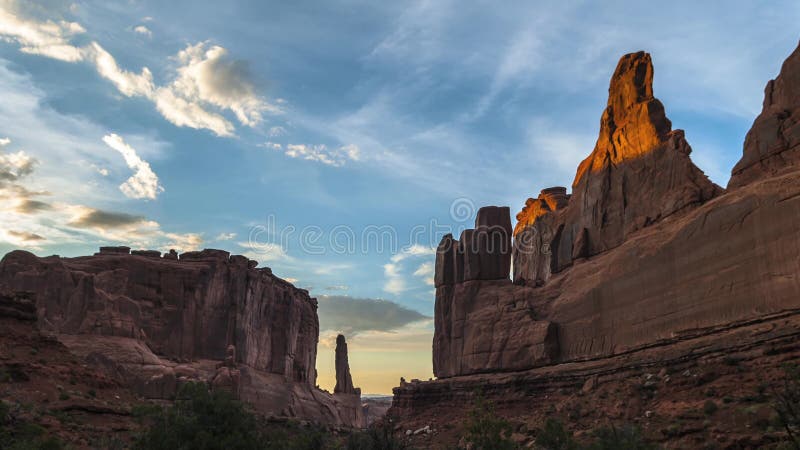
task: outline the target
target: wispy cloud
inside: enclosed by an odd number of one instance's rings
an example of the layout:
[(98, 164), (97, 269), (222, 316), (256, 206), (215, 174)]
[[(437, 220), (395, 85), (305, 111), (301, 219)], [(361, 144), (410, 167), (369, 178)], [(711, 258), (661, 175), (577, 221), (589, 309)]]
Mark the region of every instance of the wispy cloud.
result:
[[(396, 295), (400, 294), (408, 289), (408, 282), (402, 262), (410, 258), (429, 257), (435, 253), (436, 249), (418, 244), (414, 244), (405, 248), (390, 258), (390, 262), (383, 265), (385, 281), (383, 290)], [(421, 276), (416, 273), (422, 268), (417, 268), (413, 275)]]
[(319, 305), (320, 329), (324, 331), (335, 331), (353, 335), (367, 331), (379, 331), (388, 332), (395, 331), (404, 326), (419, 321), (429, 319), (429, 317), (399, 304), (388, 300), (368, 298), (356, 298), (348, 296), (334, 296), (324, 295), (318, 297)]
[(280, 144), (268, 142), (265, 145), (270, 148), (279, 151), (283, 151), (288, 157), (317, 162), (334, 167), (341, 167), (345, 165), (347, 161), (359, 161), (361, 158), (361, 152), (358, 146), (350, 144), (336, 148), (330, 148), (323, 144), (314, 145), (298, 144), (289, 144), (284, 147)]

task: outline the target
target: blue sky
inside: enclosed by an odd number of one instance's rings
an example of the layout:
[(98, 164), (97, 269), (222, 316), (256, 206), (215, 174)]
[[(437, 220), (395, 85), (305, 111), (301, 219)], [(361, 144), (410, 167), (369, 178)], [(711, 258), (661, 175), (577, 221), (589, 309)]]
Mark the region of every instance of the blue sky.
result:
[[(433, 302), (431, 249), (448, 229), (460, 230), (474, 219), (474, 208), (487, 204), (509, 205), (514, 212), (543, 187), (571, 184), (578, 162), (591, 152), (606, 99), (608, 80), (621, 54), (639, 50), (651, 52), (655, 67), (655, 89), (675, 127), (685, 129), (697, 165), (723, 187), (741, 152), (743, 137), (761, 107), (763, 88), (797, 44), (800, 6), (796, 1), (754, 2), (674, 2), (655, 9), (640, 2), (509, 2), (499, 9), (494, 2), (182, 2), (128, 1), (122, 2), (0, 1), (0, 176), (0, 252), (22, 247), (40, 254), (81, 255), (109, 243), (161, 249), (220, 248), (249, 255), (320, 298), (321, 340), (319, 366), (322, 387), (331, 383), (330, 335), (340, 330), (349, 333), (354, 380), (369, 392), (387, 392), (399, 377), (429, 377)], [(361, 238), (369, 230), (391, 231), (391, 240), (381, 249)], [(360, 305), (367, 313), (351, 326), (333, 317)]]

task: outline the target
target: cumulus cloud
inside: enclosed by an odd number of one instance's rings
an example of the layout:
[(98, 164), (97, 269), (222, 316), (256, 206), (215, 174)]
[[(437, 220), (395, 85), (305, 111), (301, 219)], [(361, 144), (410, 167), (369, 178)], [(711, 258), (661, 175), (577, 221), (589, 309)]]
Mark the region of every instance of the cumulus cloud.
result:
[(143, 25), (139, 25), (132, 28), (135, 33), (143, 35), (148, 37), (152, 37), (152, 32), (150, 29)]
[(412, 275), (422, 278), (425, 283), (431, 286), (435, 285), (434, 280), (434, 266), (433, 262), (425, 262), (420, 265), (415, 271)]
[[(359, 147), (352, 145), (347, 145), (332, 149), (323, 144), (316, 145), (296, 144), (287, 144), (284, 153), (291, 158), (295, 158), (318, 162), (335, 167), (343, 167), (348, 160), (353, 161), (358, 161), (361, 155)], [(276, 150), (284, 150), (281, 145), (268, 142), (267, 145)]]
[(323, 295), (318, 298), (320, 325), (320, 330), (341, 332), (351, 336), (362, 332), (373, 331), (391, 332), (411, 323), (429, 319), (429, 317), (416, 311), (387, 300), (367, 298), (356, 298), (348, 296), (333, 296)]
[[(267, 102), (259, 96), (246, 62), (231, 58), (225, 48), (203, 42), (188, 46), (173, 58), (178, 64), (171, 80), (160, 87), (155, 83), (151, 72), (146, 66), (138, 73), (121, 69), (115, 58), (98, 43), (93, 41), (83, 47), (71, 44), (73, 36), (85, 33), (85, 29), (76, 22), (41, 20), (24, 17), (14, 0), (0, 1), (0, 38), (17, 43), (22, 52), (40, 55), (69, 62), (86, 62), (92, 64), (100, 76), (108, 80), (124, 95), (130, 97), (143, 97), (151, 100), (165, 119), (177, 126), (209, 130), (219, 136), (233, 136), (235, 129), (234, 125), (221, 114), (226, 111), (231, 112), (241, 124), (252, 127), (263, 121), (263, 112), (281, 113), (280, 108)], [(135, 32), (150, 36), (150, 30), (143, 24), (134, 28)]]
[(0, 182), (7, 181), (15, 181), (31, 173), (38, 161), (24, 151), (20, 151), (13, 153), (7, 153), (0, 151)]
[(164, 188), (159, 185), (159, 181), (157, 176), (152, 170), (149, 163), (140, 158), (134, 149), (129, 145), (119, 136), (113, 133), (103, 137), (103, 140), (108, 146), (122, 154), (127, 164), (135, 173), (123, 183), (119, 187), (125, 196), (136, 199), (155, 199), (160, 192), (163, 192)]
[(178, 53), (176, 59), (180, 65), (177, 69), (177, 76), (173, 82), (157, 91), (155, 95), (157, 107), (167, 119), (177, 124), (194, 128), (207, 128), (221, 136), (230, 136), (233, 132), (233, 125), (220, 115), (206, 110), (203, 105), (211, 105), (220, 109), (232, 111), (239, 122), (247, 126), (254, 126), (262, 121), (264, 111), (280, 112), (279, 108), (269, 104), (258, 96), (247, 63), (241, 60), (231, 59), (226, 48), (201, 42), (187, 47)]

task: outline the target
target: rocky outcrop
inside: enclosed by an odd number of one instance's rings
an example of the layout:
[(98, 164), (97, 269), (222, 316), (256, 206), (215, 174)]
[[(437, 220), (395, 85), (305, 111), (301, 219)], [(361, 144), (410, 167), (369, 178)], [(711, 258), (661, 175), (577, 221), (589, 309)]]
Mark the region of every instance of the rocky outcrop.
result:
[(336, 338), (335, 359), (335, 364), (336, 382), (334, 390), (335, 394), (341, 393), (346, 394), (360, 394), (360, 390), (354, 387), (350, 371), (347, 344), (344, 336), (340, 334)]
[(556, 254), (556, 269), (561, 270), (571, 264), (574, 259), (591, 256), (618, 246), (632, 233), (691, 205), (698, 205), (719, 194), (722, 190), (710, 181), (690, 160), (691, 148), (685, 139), (683, 130), (673, 130), (661, 102), (652, 95), (653, 68), (649, 53), (639, 52), (621, 57), (610, 83), (608, 105), (601, 118), (600, 135), (593, 151), (579, 166), (572, 187), (572, 196), (560, 222), (565, 225), (558, 236), (558, 248), (564, 250)]
[[(667, 425), (700, 408), (698, 398), (738, 396), (769, 386), (779, 388), (782, 363), (794, 359), (800, 351), (800, 180), (800, 166), (794, 163), (797, 128), (793, 112), (800, 108), (797, 51), (788, 60), (778, 78), (768, 86), (765, 109), (748, 135), (743, 159), (734, 171), (733, 188), (724, 192), (710, 182), (689, 160), (690, 149), (680, 130), (672, 130), (662, 104), (652, 96), (652, 66), (646, 53), (625, 55), (615, 71), (597, 145), (591, 155), (580, 164), (567, 205), (554, 207), (542, 198), (528, 201), (519, 216), (514, 238), (514, 280), (467, 280), (448, 276), (450, 253), (437, 254), (435, 329), (432, 358), (437, 381), (404, 383), (396, 389), (392, 412), (403, 430), (432, 425), (448, 411), (463, 411), (477, 389), (507, 409), (505, 416), (528, 421), (525, 425), (535, 429), (555, 413), (584, 432), (609, 418), (641, 424), (652, 440), (679, 442), (675, 448), (693, 448), (712, 439), (730, 448), (760, 448), (778, 438), (746, 431), (739, 417), (684, 432), (694, 436), (684, 440)], [(440, 250), (457, 241), (445, 235)], [(698, 386), (712, 383), (713, 390), (698, 392)], [(731, 371), (740, 359), (749, 363)], [(729, 407), (725, 414), (734, 417), (738, 413)], [(680, 366), (680, 376), (670, 371)]]
[[(464, 230), (458, 242), (449, 234), (444, 237), (437, 248), (434, 282), (436, 287), (435, 315), (436, 319), (433, 346), (433, 372), (438, 377), (489, 371), (502, 365), (510, 370), (538, 363), (550, 362), (557, 351), (557, 333), (552, 323), (537, 320), (526, 298), (526, 292), (515, 290), (509, 279), (511, 235), (509, 208), (485, 207), (478, 211), (475, 230)], [(498, 321), (515, 321), (515, 327), (497, 326)], [(524, 328), (526, 334), (519, 333)]]
[[(764, 181), (740, 191), (724, 194), (690, 162), (690, 149), (680, 130), (672, 130), (661, 103), (652, 94), (652, 66), (649, 55), (642, 52), (623, 56), (613, 75), (596, 148), (580, 165), (570, 198), (563, 189), (544, 190), (537, 200), (529, 199), (518, 217), (514, 243), (514, 282), (460, 277), (459, 264), (470, 265), (475, 260), (460, 257), (466, 232), (458, 242), (445, 235), (437, 253), (435, 331), (433, 346), (434, 374), (439, 377), (522, 370), (558, 362), (607, 357), (650, 345), (692, 329), (716, 326), (800, 306), (793, 292), (800, 292), (800, 263), (792, 255), (800, 251), (800, 228), (794, 195), (800, 196), (800, 176), (796, 172)], [(447, 275), (454, 265), (455, 276)]]
[(522, 210), (516, 217), (517, 223), (514, 230), (513, 259), (513, 278), (515, 284), (535, 286), (540, 286), (549, 279), (556, 265), (556, 261), (553, 257), (552, 245), (558, 241), (555, 234), (564, 227), (554, 223), (556, 216), (555, 212), (563, 210), (568, 204), (570, 198), (564, 187), (553, 187), (542, 190), (537, 199), (529, 198)]
[[(35, 297), (40, 329), (57, 335), (70, 350), (119, 374), (146, 397), (169, 398), (182, 380), (199, 379), (218, 387), (238, 391), (241, 398), (258, 405), (264, 413), (300, 417), (337, 425), (358, 426), (349, 399), (341, 410), (337, 398), (316, 389), (316, 354), (319, 331), (316, 301), (308, 293), (273, 275), (269, 268), (257, 269), (254, 261), (219, 250), (182, 253), (178, 259), (156, 258), (151, 253), (131, 254), (128, 247), (104, 247), (95, 256), (74, 258), (38, 257), (23, 251), (10, 252), (0, 262), (0, 285), (8, 290), (31, 292)], [(271, 386), (260, 384), (267, 378)]]
[(733, 169), (728, 188), (737, 188), (761, 179), (767, 178), (789, 170), (796, 170), (800, 160), (800, 47), (798, 47), (784, 63), (777, 78), (768, 82), (766, 86), (762, 112), (755, 120), (745, 139), (742, 158)]

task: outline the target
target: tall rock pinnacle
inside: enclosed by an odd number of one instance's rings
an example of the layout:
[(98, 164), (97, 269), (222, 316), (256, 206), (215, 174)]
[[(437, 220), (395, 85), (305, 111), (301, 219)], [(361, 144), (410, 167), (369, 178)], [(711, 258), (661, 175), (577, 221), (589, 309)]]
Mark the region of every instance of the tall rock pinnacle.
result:
[(336, 384), (333, 393), (355, 394), (360, 393), (353, 385), (349, 364), (347, 344), (344, 335), (338, 334), (336, 341), (335, 358)]
[(745, 185), (757, 180), (778, 174), (786, 168), (800, 165), (800, 45), (786, 60), (777, 78), (768, 82), (766, 86), (762, 112), (755, 120), (745, 139), (742, 159), (734, 166), (728, 186), (733, 188)]
[(573, 258), (590, 256), (620, 245), (629, 234), (688, 206), (704, 202), (721, 192), (690, 159), (691, 148), (685, 139), (683, 130), (672, 130), (662, 103), (653, 96), (653, 68), (650, 55), (643, 51), (623, 56), (619, 62), (610, 83), (607, 107), (602, 115), (599, 137), (592, 153), (579, 165), (573, 185), (573, 193), (564, 212), (563, 228), (558, 230), (555, 245), (560, 253), (557, 269), (568, 266)]

